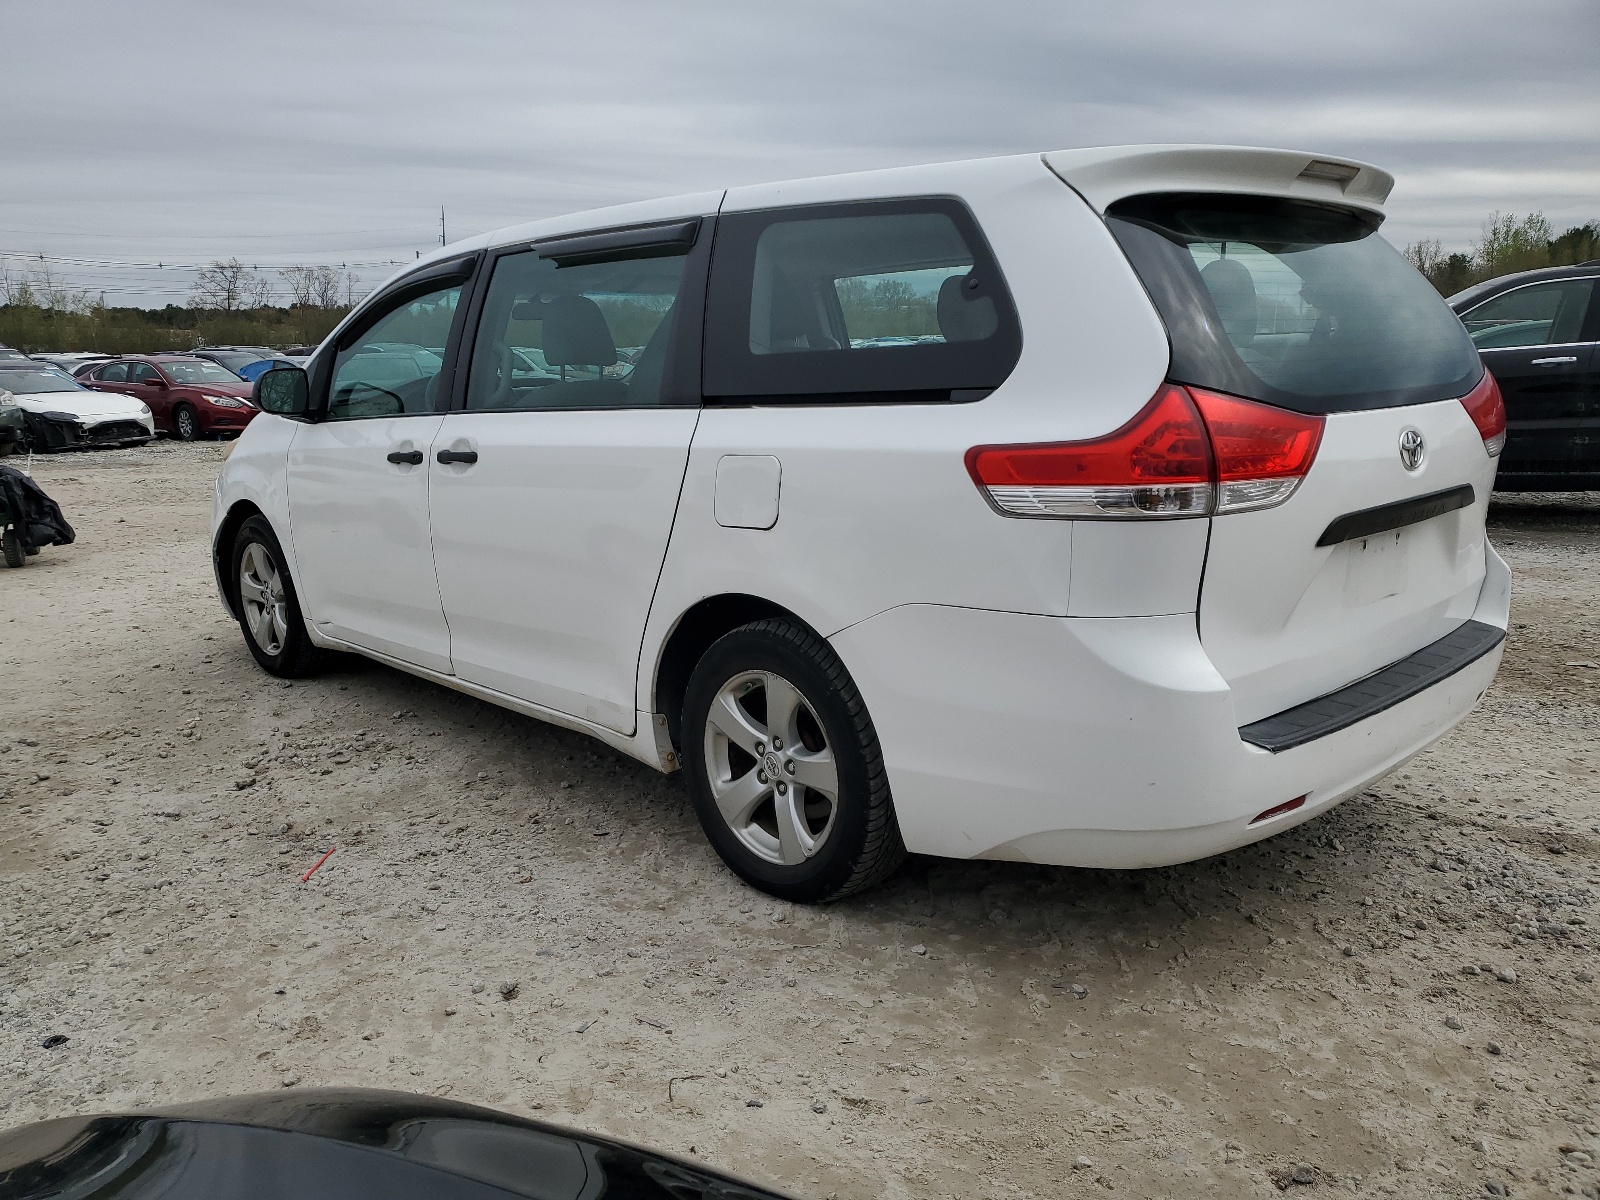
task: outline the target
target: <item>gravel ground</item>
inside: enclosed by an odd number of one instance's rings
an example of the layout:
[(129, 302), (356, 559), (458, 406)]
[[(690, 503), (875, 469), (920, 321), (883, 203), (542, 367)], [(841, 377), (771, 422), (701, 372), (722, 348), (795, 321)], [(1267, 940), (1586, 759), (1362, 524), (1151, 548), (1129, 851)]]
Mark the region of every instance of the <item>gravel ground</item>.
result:
[[(1513, 634), (1499, 680), (1476, 715), (1442, 743), (1328, 816), (1260, 845), (1180, 868), (1116, 873), (915, 859), (878, 892), (819, 910), (780, 905), (737, 884), (706, 846), (679, 785), (588, 741), (356, 659), (291, 688), (259, 672), (215, 600), (206, 546), (209, 496), (222, 447), (165, 445), (39, 461), (35, 475), (66, 509), (80, 536), (0, 578), (0, 1124), (290, 1086), (361, 1084), (447, 1095), (644, 1142), (811, 1197), (1269, 1196), (1312, 1188), (1413, 1197), (1600, 1193), (1596, 1015), (1600, 667), (1600, 497), (1500, 497), (1493, 532), (1516, 573)], [(332, 846), (338, 849), (307, 884), (299, 878)]]

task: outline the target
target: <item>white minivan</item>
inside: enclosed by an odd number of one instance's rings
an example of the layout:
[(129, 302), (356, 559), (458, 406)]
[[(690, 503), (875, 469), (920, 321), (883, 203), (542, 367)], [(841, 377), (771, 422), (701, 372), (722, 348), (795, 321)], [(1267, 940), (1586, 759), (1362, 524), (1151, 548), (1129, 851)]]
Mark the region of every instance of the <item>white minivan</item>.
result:
[(1496, 385), (1445, 302), (1378, 233), (1392, 176), (1361, 162), (1277, 150), (1159, 145), (1076, 150), (750, 186), (548, 219), (455, 244), (394, 277), (348, 317), (308, 363), (258, 380), (261, 415), (239, 440), (215, 488), (214, 547), (218, 586), (258, 662), (279, 676), (309, 673), (323, 649), (356, 652), (475, 696), (589, 734), (665, 772), (682, 769), (706, 833), (729, 867), (754, 886), (798, 902), (835, 899), (883, 879), (906, 853), (1120, 868), (1176, 863), (1230, 849), (1302, 823), (1390, 771), (1463, 720), (1495, 676), (1507, 621), (1510, 573), (1485, 538), (1485, 514), (1506, 422)]

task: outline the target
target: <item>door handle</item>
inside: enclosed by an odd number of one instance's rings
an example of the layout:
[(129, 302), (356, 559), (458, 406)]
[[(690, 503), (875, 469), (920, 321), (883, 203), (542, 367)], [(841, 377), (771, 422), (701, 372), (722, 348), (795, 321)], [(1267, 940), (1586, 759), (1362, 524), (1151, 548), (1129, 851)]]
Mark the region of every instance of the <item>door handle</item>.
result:
[(1570, 364), (1578, 362), (1576, 356), (1560, 356), (1541, 358), (1531, 360), (1531, 365), (1551, 365)]
[(387, 456), (387, 461), (393, 464), (419, 465), (423, 462), (424, 456), (420, 450), (404, 451), (398, 451), (390, 452)]
[(478, 460), (478, 453), (472, 450), (460, 451), (445, 449), (438, 452), (435, 459), (442, 464), (458, 463), (463, 464), (475, 464)]

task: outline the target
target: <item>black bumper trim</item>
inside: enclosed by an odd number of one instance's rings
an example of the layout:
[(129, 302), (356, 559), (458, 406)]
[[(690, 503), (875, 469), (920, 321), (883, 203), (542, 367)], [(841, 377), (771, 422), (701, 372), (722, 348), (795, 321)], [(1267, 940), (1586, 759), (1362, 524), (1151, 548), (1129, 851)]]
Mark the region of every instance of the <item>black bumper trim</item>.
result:
[(1336, 732), (1394, 706), (1431, 687), (1495, 649), (1505, 637), (1504, 629), (1470, 619), (1451, 633), (1411, 655), (1341, 689), (1240, 728), (1241, 740), (1275, 753), (1296, 747)]
[(1317, 547), (1326, 547), (1419, 523), (1458, 509), (1469, 507), (1475, 502), (1475, 490), (1469, 485), (1463, 485), (1406, 500), (1346, 514), (1335, 519), (1316, 542)]

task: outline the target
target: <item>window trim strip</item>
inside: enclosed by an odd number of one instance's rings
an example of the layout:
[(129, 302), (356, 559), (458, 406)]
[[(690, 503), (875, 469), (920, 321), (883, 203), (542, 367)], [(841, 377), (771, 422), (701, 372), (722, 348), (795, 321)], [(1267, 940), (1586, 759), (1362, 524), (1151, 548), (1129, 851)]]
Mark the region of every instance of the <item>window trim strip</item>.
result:
[(615, 253), (630, 252), (659, 247), (666, 253), (686, 253), (695, 244), (703, 219), (697, 217), (690, 220), (634, 228), (573, 235), (562, 235), (532, 242), (532, 247), (540, 259), (555, 259), (559, 266), (592, 262)]

